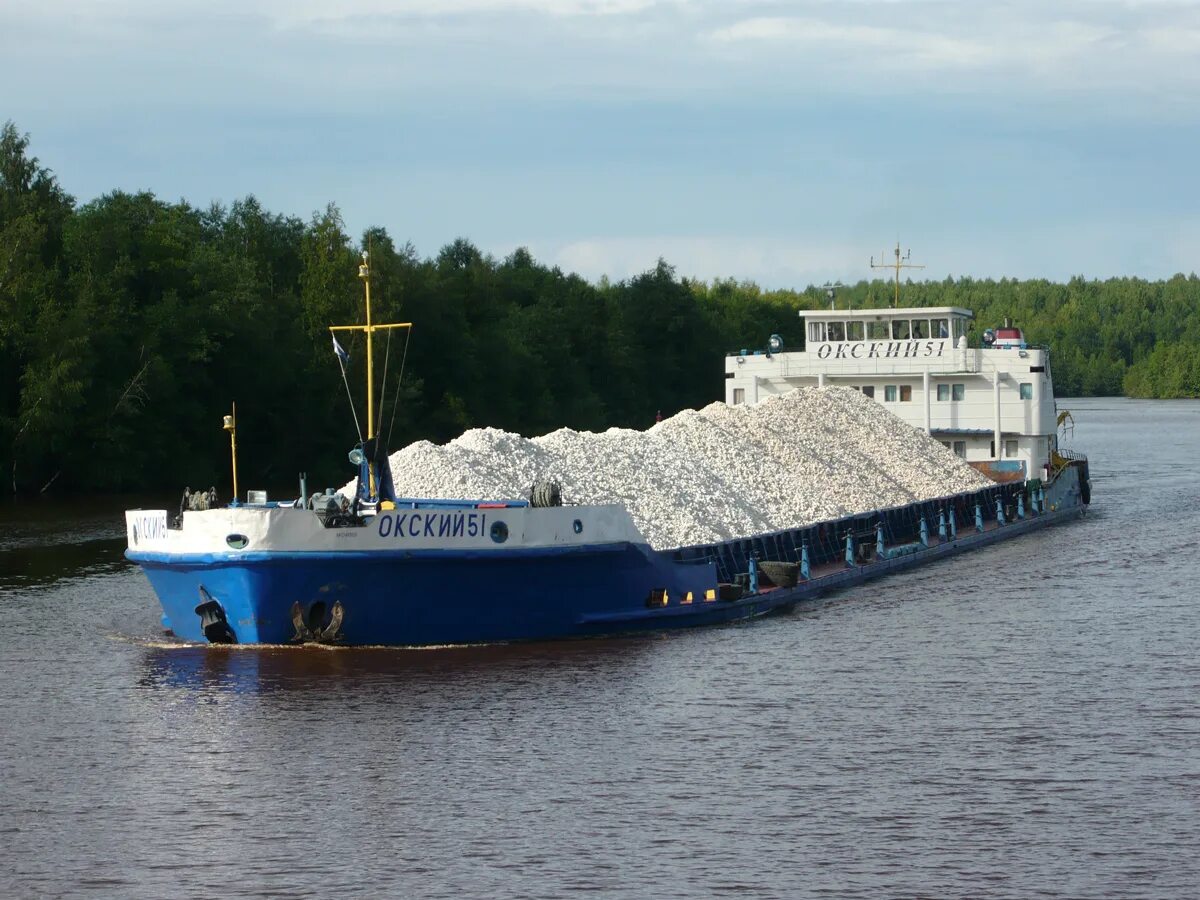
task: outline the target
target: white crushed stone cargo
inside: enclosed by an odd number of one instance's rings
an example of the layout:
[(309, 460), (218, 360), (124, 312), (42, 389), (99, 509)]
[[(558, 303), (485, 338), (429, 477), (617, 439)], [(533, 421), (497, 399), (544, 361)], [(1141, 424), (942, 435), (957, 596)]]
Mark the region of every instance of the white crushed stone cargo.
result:
[[(423, 440), (407, 446), (389, 457), (397, 496), (449, 499), (510, 499), (527, 496), (534, 480), (551, 478), (561, 483), (564, 502), (580, 504), (623, 503), (652, 547), (661, 549), (735, 538), (968, 491), (991, 483), (935, 440), (900, 420), (874, 401), (849, 388), (801, 388), (752, 406), (729, 406), (718, 401), (700, 410), (686, 410), (643, 431), (613, 428), (601, 434), (563, 429), (532, 439), (491, 428), (473, 429), (441, 447)], [(352, 497), (353, 482), (341, 490)]]

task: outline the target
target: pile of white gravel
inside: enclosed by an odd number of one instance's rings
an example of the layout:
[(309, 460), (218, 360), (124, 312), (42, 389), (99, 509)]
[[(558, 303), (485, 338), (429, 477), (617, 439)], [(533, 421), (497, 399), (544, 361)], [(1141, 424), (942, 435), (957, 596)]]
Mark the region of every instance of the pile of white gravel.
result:
[[(650, 544), (661, 549), (740, 537), (972, 490), (991, 483), (935, 440), (900, 420), (876, 402), (849, 388), (802, 388), (751, 406), (731, 406), (718, 402), (699, 410), (686, 410), (643, 431), (614, 428), (600, 434), (563, 429), (532, 439), (492, 428), (472, 429), (444, 446), (417, 441), (389, 457), (397, 496), (489, 500), (526, 498), (535, 479), (558, 480), (565, 504), (623, 503)], [(353, 482), (342, 490), (352, 496)]]

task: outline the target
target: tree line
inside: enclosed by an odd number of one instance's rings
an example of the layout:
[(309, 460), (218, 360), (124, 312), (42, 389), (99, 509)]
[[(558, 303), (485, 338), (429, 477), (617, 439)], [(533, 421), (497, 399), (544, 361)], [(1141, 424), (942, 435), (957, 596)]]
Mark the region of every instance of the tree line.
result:
[[(824, 290), (766, 291), (747, 281), (681, 278), (666, 261), (632, 279), (593, 282), (536, 261), (525, 248), (497, 260), (460, 238), (427, 259), (377, 226), (353, 239), (333, 204), (306, 219), (267, 211), (254, 197), (204, 208), (121, 190), (78, 204), (29, 151), (29, 139), (10, 122), (0, 132), (0, 473), (0, 493), (54, 490), (114, 491), (228, 485), (228, 439), (219, 426), (232, 401), (238, 404), (239, 463), (243, 485), (286, 485), (303, 469), (334, 485), (352, 476), (345, 455), (358, 439), (327, 326), (362, 322), (359, 252), (369, 248), (374, 318), (416, 323), (407, 345), (401, 331), (375, 341), (381, 429), (393, 448), (421, 439), (442, 442), (479, 425), (538, 435), (562, 426), (596, 431), (615, 426), (644, 428), (663, 415), (721, 399), (723, 355), (743, 347), (760, 348), (774, 332), (794, 346), (801, 337), (797, 311), (826, 305)], [(1033, 342), (1051, 344), (1059, 394), (1200, 397), (1200, 283), (1193, 275), (1154, 282), (1130, 278), (1067, 282), (955, 279), (904, 285), (903, 305), (957, 305), (973, 309), (982, 325), (1014, 317)], [(876, 279), (842, 289), (838, 304), (888, 306), (891, 287)], [(364, 355), (361, 339), (346, 338), (347, 376), (361, 420)]]

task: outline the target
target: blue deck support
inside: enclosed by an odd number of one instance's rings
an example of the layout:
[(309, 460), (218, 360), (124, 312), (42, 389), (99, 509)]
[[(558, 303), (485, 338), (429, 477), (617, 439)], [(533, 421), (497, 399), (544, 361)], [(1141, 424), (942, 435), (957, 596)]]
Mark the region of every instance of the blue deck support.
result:
[(884, 558), (886, 548), (884, 536), (884, 525), (881, 519), (876, 526), (876, 557), (880, 559)]
[(749, 592), (757, 594), (759, 589), (759, 582), (756, 558), (753, 554), (748, 560), (749, 584)]
[(919, 531), (920, 537), (920, 542), (922, 546), (929, 547), (929, 531), (926, 517), (923, 514), (920, 519)]
[(854, 556), (853, 535), (851, 531), (847, 530), (845, 540), (845, 564), (847, 568), (853, 568), (855, 564)]
[(975, 507), (975, 525), (977, 532), (983, 532), (984, 528), (984, 522), (982, 508), (979, 502), (976, 502)]
[(946, 514), (944, 508), (939, 511), (939, 522), (938, 533), (939, 539), (943, 541), (947, 539), (948, 535)]
[(1026, 515), (1024, 500), (1024, 490), (1018, 494), (1017, 515), (1018, 519), (1021, 520), (1025, 519)]
[(953, 507), (951, 507), (948, 516), (948, 521), (951, 540), (957, 540), (957, 533), (956, 514)]
[(811, 579), (811, 570), (809, 556), (809, 550), (807, 540), (802, 545), (800, 555), (800, 576), (806, 581)]
[(997, 497), (995, 501), (996, 509), (996, 517), (998, 526), (1006, 524), (1003, 508), (1003, 498)]

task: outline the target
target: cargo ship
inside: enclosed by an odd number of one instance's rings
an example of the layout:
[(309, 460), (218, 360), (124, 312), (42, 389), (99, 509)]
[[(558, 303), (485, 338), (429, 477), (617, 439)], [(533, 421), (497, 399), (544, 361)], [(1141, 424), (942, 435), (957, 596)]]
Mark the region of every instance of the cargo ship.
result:
[(338, 331), (364, 332), (367, 355), (367, 433), (350, 454), (360, 473), (352, 497), (328, 491), (275, 502), (256, 490), (239, 499), (236, 474), (236, 418), (225, 417), (233, 448), (234, 500), (221, 506), (212, 493), (187, 493), (176, 516), (163, 509), (126, 511), (127, 557), (143, 569), (162, 605), (164, 627), (183, 641), (229, 644), (321, 644), (423, 646), (584, 637), (715, 624), (765, 615), (842, 588), (1033, 531), (1083, 514), (1091, 500), (1087, 458), (1059, 447), (1060, 416), (1054, 398), (1048, 348), (1030, 346), (1012, 323), (984, 331), (977, 347), (970, 347), (971, 311), (957, 307), (803, 311), (805, 343), (791, 350), (774, 334), (765, 349), (739, 351), (726, 357), (726, 403), (749, 405), (800, 387), (849, 386), (931, 435), (992, 480), (979, 490), (731, 540), (665, 549), (652, 548), (623, 504), (565, 505), (554, 483), (533, 484), (527, 497), (450, 500), (394, 496), (387, 454), (374, 430), (372, 337), (381, 330), (409, 328), (407, 323), (375, 324), (370, 312), (370, 271), (364, 254), (365, 325), (334, 326), (334, 348), (341, 359)]

